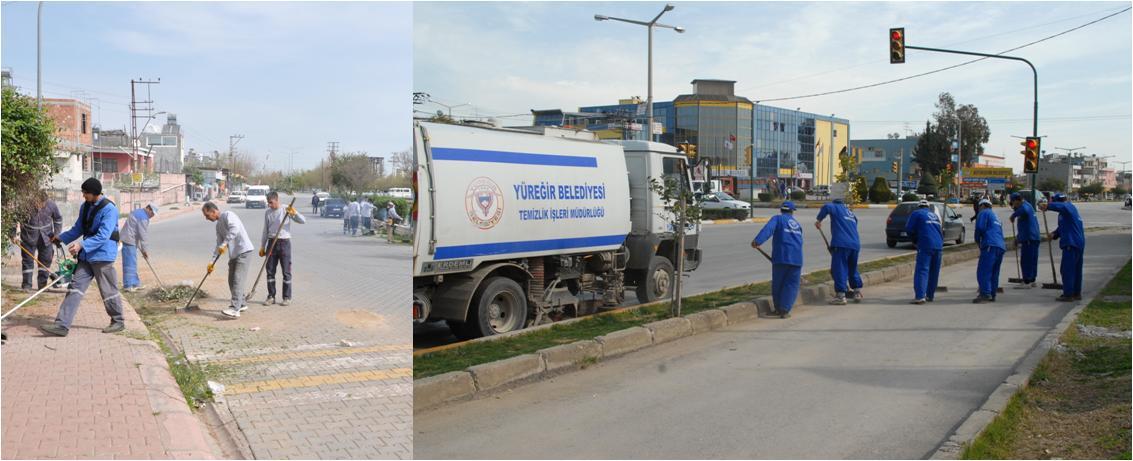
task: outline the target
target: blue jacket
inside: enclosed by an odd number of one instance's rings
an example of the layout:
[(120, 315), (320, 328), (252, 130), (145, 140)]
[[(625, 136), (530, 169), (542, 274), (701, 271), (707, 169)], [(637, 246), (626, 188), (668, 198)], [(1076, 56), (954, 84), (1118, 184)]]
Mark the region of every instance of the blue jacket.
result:
[(84, 236), (82, 232), (82, 221), (88, 210), (98, 203), (107, 199), (103, 196), (95, 205), (85, 201), (80, 208), (79, 216), (72, 228), (62, 233), (59, 238), (64, 244), (68, 244), (82, 236), (83, 237), (79, 259), (90, 262), (115, 262), (118, 247), (116, 241), (111, 240), (112, 233), (117, 230), (119, 212), (114, 203), (108, 202), (95, 216), (91, 226), (91, 234)]
[(1061, 249), (1072, 247), (1081, 250), (1085, 248), (1084, 226), (1079, 214), (1075, 206), (1068, 202), (1052, 202), (1048, 204), (1048, 210), (1054, 211), (1058, 213), (1058, 226), (1052, 234), (1054, 239), (1059, 239), (1059, 245)]
[(792, 215), (784, 213), (772, 217), (755, 237), (754, 243), (761, 245), (773, 236), (772, 263), (777, 264), (803, 266), (803, 235), (801, 226)]
[(1012, 217), (1018, 229), (1017, 240), (1021, 242), (1024, 241), (1041, 241), (1041, 235), (1039, 229), (1039, 224), (1036, 218), (1034, 209), (1028, 202), (1023, 201), (1021, 206), (1016, 209), (1012, 215)]
[(942, 250), (943, 246), (943, 234), (942, 225), (940, 219), (930, 206), (929, 208), (919, 208), (912, 213), (906, 222), (905, 230), (917, 247), (918, 250)]
[(843, 248), (855, 250), (861, 249), (858, 231), (858, 222), (856, 217), (850, 209), (844, 204), (842, 200), (838, 199), (826, 204), (820, 209), (816, 220), (821, 221), (827, 216), (831, 217), (830, 223), (831, 235), (830, 246), (836, 248)]
[(974, 235), (975, 240), (981, 249), (992, 248), (1006, 249), (1001, 223), (995, 213), (990, 209), (985, 209), (980, 211), (977, 217)]

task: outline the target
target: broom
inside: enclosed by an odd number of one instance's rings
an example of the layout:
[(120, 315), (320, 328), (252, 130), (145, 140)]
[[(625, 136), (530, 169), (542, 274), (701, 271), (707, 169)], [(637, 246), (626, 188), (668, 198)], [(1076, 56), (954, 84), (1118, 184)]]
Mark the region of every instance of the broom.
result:
[(1012, 221), (1012, 237), (1014, 241), (1013, 247), (1014, 253), (1017, 269), (1018, 278), (1009, 278), (1008, 281), (1010, 283), (1024, 283), (1023, 277), (1022, 279), (1021, 274), (1021, 267), (1019, 259), (1018, 248), (1018, 243), (1017, 236), (1015, 230), (1015, 223), (1016, 222)]
[(1053, 283), (1042, 283), (1042, 289), (1057, 289), (1061, 290), (1064, 286), (1058, 282), (1057, 275), (1054, 264), (1053, 247), (1052, 239), (1048, 238), (1050, 234), (1048, 222), (1045, 208), (1043, 214), (1044, 230), (1048, 236), (1047, 243), (1048, 241), (1048, 249), (1050, 257), (1050, 262), (1052, 273)]

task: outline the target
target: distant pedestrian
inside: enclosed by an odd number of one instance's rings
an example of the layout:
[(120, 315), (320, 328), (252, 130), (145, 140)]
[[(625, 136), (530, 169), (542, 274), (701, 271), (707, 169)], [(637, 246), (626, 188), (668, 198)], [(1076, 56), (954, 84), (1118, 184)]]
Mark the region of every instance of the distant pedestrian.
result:
[(913, 212), (907, 220), (905, 230), (916, 247), (917, 251), (915, 263), (914, 282), (915, 297), (911, 304), (922, 304), (933, 301), (938, 282), (940, 268), (942, 262), (943, 232), (940, 218), (926, 199), (918, 202), (918, 209)]
[(364, 232), (367, 234), (373, 231), (373, 215), (375, 207), (369, 198), (363, 198), (360, 204), (361, 225)]
[(396, 225), (404, 220), (398, 215), (395, 204), (391, 201), (388, 201), (386, 205), (386, 221), (388, 233), (387, 241), (391, 243), (393, 242), (393, 238), (396, 230)]
[(144, 288), (141, 284), (137, 269), (137, 255), (140, 250), (144, 259), (148, 260), (148, 226), (151, 218), (156, 215), (158, 208), (157, 204), (151, 203), (145, 207), (135, 210), (129, 214), (121, 232), (123, 280), (123, 291), (134, 292)]
[(974, 238), (980, 249), (976, 275), (979, 288), (979, 295), (973, 299), (973, 303), (995, 302), (999, 281), (1001, 264), (1006, 248), (1001, 223), (993, 210), (991, 201), (985, 198), (978, 203), (980, 211), (975, 226)]
[(756, 250), (769, 239), (773, 239), (772, 256), (772, 295), (776, 313), (783, 319), (788, 318), (798, 294), (803, 262), (803, 235), (802, 228), (794, 217), (795, 205), (790, 201), (785, 201), (780, 208), (781, 214), (772, 217), (757, 234), (751, 244)]
[[(21, 251), (22, 282), (21, 287), (24, 291), (32, 291), (34, 277), (38, 282), (38, 288), (42, 289), (50, 283), (49, 279), (53, 274), (43, 267), (50, 267), (54, 258), (54, 250), (52, 244), (52, 238), (62, 233), (62, 217), (56, 204), (47, 198), (45, 191), (38, 191), (34, 193), (31, 213), (27, 220), (19, 223), (19, 238), (21, 244), (28, 253)], [(41, 263), (36, 265), (36, 259)]]
[[(305, 224), (305, 217), (294, 208), (289, 206), (285, 209), (280, 208), (278, 192), (272, 191), (267, 196), (268, 208), (265, 212), (264, 226), (259, 253), (260, 257), (268, 257), (266, 266), (268, 295), (263, 305), (273, 305), (276, 301), (276, 271), (278, 265), (283, 274), (281, 307), (289, 305), (292, 299), (292, 251), (290, 227), (291, 220), (300, 224)], [(270, 246), (271, 254), (267, 254), (271, 239), (275, 239), (274, 246)], [(291, 217), (285, 221), (285, 216)]]
[(863, 297), (861, 290), (863, 284), (858, 269), (858, 258), (861, 247), (858, 230), (858, 222), (855, 215), (843, 201), (844, 192), (835, 191), (830, 192), (834, 198), (832, 202), (825, 204), (820, 210), (816, 218), (815, 227), (821, 231), (823, 218), (829, 216), (831, 220), (831, 228), (830, 247), (831, 261), (830, 270), (834, 283), (836, 295), (829, 304), (840, 305), (845, 305), (847, 296), (859, 302)]
[(1060, 272), (1063, 279), (1063, 294), (1055, 300), (1062, 302), (1076, 300), (1081, 300), (1081, 294), (1084, 263), (1083, 258), (1085, 246), (1084, 225), (1076, 207), (1068, 201), (1067, 196), (1061, 193), (1055, 193), (1049, 203), (1040, 204), (1040, 210), (1044, 212), (1048, 210), (1058, 213), (1058, 227), (1048, 236), (1052, 240), (1059, 240), (1059, 245), (1062, 252)]
[(360, 219), (361, 211), (360, 205), (356, 196), (347, 206), (348, 213), (350, 216), (349, 223), (350, 233), (352, 236), (357, 234)]
[(1017, 229), (1015, 244), (1020, 252), (1020, 265), (1022, 280), (1022, 284), (1015, 288), (1031, 288), (1036, 286), (1039, 253), (1041, 240), (1038, 221), (1036, 217), (1034, 208), (1016, 191), (1010, 195), (1010, 204), (1015, 209), (1010, 219)]
[[(110, 325), (102, 330), (105, 334), (124, 330), (124, 317), (114, 264), (117, 254), (118, 234), (117, 225), (119, 212), (115, 204), (102, 195), (102, 185), (96, 178), (88, 178), (81, 186), (84, 202), (80, 207), (79, 215), (74, 225), (68, 230), (52, 238), (52, 242), (68, 244), (68, 250), (78, 261), (73, 275), (70, 288), (60, 307), (53, 324), (41, 326), (41, 331), (58, 336), (67, 336), (83, 296), (92, 281), (96, 281), (105, 309), (111, 320)], [(84, 240), (80, 243), (71, 243), (80, 237)]]
[[(207, 220), (216, 223), (216, 245), (211, 257), (216, 258), (226, 253), (229, 253), (228, 274), (228, 283), (231, 298), (230, 305), (221, 312), (225, 315), (234, 318), (239, 318), (241, 312), (247, 309), (244, 287), (251, 261), (251, 255), (255, 248), (247, 233), (246, 229), (236, 213), (230, 210), (221, 212), (213, 202), (206, 202), (202, 207), (202, 212)], [(208, 267), (208, 274), (215, 269), (211, 262)]]
[(316, 191), (312, 193), (311, 203), (313, 211), (312, 212), (317, 215), (319, 211), (318, 210), (320, 201)]

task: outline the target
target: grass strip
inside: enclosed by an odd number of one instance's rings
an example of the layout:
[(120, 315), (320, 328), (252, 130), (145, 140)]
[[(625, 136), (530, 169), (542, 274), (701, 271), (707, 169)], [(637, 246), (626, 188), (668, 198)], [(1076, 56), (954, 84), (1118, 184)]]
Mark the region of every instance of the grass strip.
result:
[[(1127, 263), (1088, 306), (1081, 311), (1074, 325), (1060, 336), (1059, 344), (1047, 354), (1036, 368), (1028, 385), (1013, 396), (1007, 406), (961, 454), (961, 459), (1131, 459), (1131, 428), (1129, 408), (1133, 398), (1133, 383), (1131, 379), (1132, 341), (1118, 334), (1129, 331), (1131, 307), (1131, 263)], [(1125, 296), (1124, 300), (1103, 301), (1099, 298)]]

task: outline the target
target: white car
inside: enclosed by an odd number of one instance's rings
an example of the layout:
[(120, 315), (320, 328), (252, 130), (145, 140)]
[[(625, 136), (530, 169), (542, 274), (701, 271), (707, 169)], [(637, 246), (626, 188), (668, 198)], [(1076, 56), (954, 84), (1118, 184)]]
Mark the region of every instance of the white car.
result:
[(747, 218), (751, 207), (750, 203), (738, 200), (723, 191), (719, 191), (702, 195), (699, 200), (701, 209), (706, 211), (713, 210), (736, 210), (731, 213), (737, 218)]
[(413, 195), (411, 188), (390, 188), (386, 193), (389, 197), (412, 199)]
[(234, 192), (228, 195), (226, 202), (229, 203), (244, 203), (246, 199), (246, 196), (244, 192)]
[(266, 208), (267, 204), (267, 199), (266, 197), (271, 187), (264, 185), (260, 186), (249, 186), (246, 192), (245, 205), (246, 208)]

